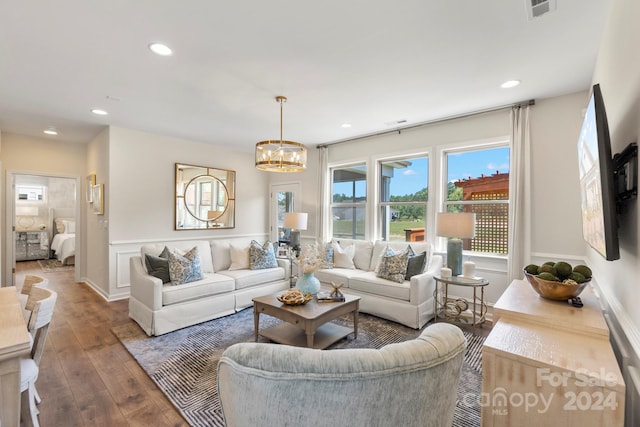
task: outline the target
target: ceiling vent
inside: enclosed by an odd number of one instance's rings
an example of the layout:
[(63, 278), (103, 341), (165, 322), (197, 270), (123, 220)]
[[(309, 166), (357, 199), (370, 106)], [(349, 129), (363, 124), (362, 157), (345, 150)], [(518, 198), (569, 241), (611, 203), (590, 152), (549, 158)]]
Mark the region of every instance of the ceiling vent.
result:
[(556, 10), (556, 0), (525, 0), (528, 18), (530, 20), (534, 19)]

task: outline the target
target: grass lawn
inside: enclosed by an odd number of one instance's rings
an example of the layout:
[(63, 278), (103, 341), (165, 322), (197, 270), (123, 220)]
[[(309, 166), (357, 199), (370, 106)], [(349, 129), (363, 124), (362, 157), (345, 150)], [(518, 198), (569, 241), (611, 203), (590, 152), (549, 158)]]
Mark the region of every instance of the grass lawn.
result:
[[(415, 221), (411, 220), (400, 220), (390, 222), (390, 240), (395, 241), (405, 241), (405, 229), (412, 228), (424, 228), (424, 221), (422, 220)], [(348, 220), (333, 220), (333, 232), (334, 236), (339, 236), (349, 238), (352, 236), (352, 221)], [(361, 239), (364, 235), (364, 221), (357, 221), (356, 226), (356, 233)]]

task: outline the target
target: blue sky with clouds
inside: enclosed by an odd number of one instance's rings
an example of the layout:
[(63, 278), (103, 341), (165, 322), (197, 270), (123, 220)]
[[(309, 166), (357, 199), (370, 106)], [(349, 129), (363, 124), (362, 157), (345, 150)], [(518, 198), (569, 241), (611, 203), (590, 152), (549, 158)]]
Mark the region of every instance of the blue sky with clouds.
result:
[[(497, 173), (509, 173), (509, 150), (506, 146), (497, 148), (448, 154), (448, 178), (449, 182), (471, 177), (476, 178), (483, 175), (488, 176)], [(396, 170), (391, 185), (391, 194), (396, 195), (412, 194), (426, 187), (427, 183), (428, 169), (426, 157), (417, 159), (411, 159), (412, 165), (408, 168)]]

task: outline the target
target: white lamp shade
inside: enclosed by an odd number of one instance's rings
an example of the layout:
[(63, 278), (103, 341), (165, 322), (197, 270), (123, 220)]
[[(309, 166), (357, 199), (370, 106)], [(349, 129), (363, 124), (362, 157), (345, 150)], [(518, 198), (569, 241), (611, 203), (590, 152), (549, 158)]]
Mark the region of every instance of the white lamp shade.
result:
[(475, 237), (475, 213), (438, 213), (437, 218), (437, 226), (436, 235), (443, 237), (449, 237), (466, 239)]
[(299, 230), (307, 230), (307, 219), (308, 215), (307, 213), (293, 212), (288, 212), (284, 214), (284, 220), (283, 227), (285, 228)]

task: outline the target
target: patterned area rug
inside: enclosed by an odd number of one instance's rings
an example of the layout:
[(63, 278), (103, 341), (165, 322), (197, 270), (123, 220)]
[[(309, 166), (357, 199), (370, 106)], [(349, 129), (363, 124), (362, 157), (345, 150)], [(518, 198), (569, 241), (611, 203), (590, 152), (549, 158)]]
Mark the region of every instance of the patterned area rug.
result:
[(74, 265), (63, 265), (59, 260), (55, 259), (47, 259), (45, 260), (39, 260), (37, 261), (42, 271), (46, 273), (55, 272), (65, 271), (69, 271), (74, 269)]
[[(235, 314), (183, 329), (157, 337), (148, 337), (136, 323), (132, 322), (112, 328), (113, 332), (141, 366), (192, 426), (225, 426), (217, 394), (216, 379), (217, 363), (223, 351), (232, 344), (240, 342), (254, 342), (253, 310), (249, 308)], [(465, 332), (468, 343), (463, 365), (453, 426), (462, 427), (480, 426), (480, 410), (478, 401), (481, 387), (481, 349), (485, 338)], [(422, 332), (366, 314), (360, 314), (358, 339), (354, 339), (350, 336), (333, 345), (329, 349), (346, 348), (379, 348), (389, 343), (400, 342), (417, 337)], [(267, 316), (260, 316), (260, 328), (276, 325), (280, 320)], [(336, 320), (338, 323), (351, 324), (350, 317)]]

